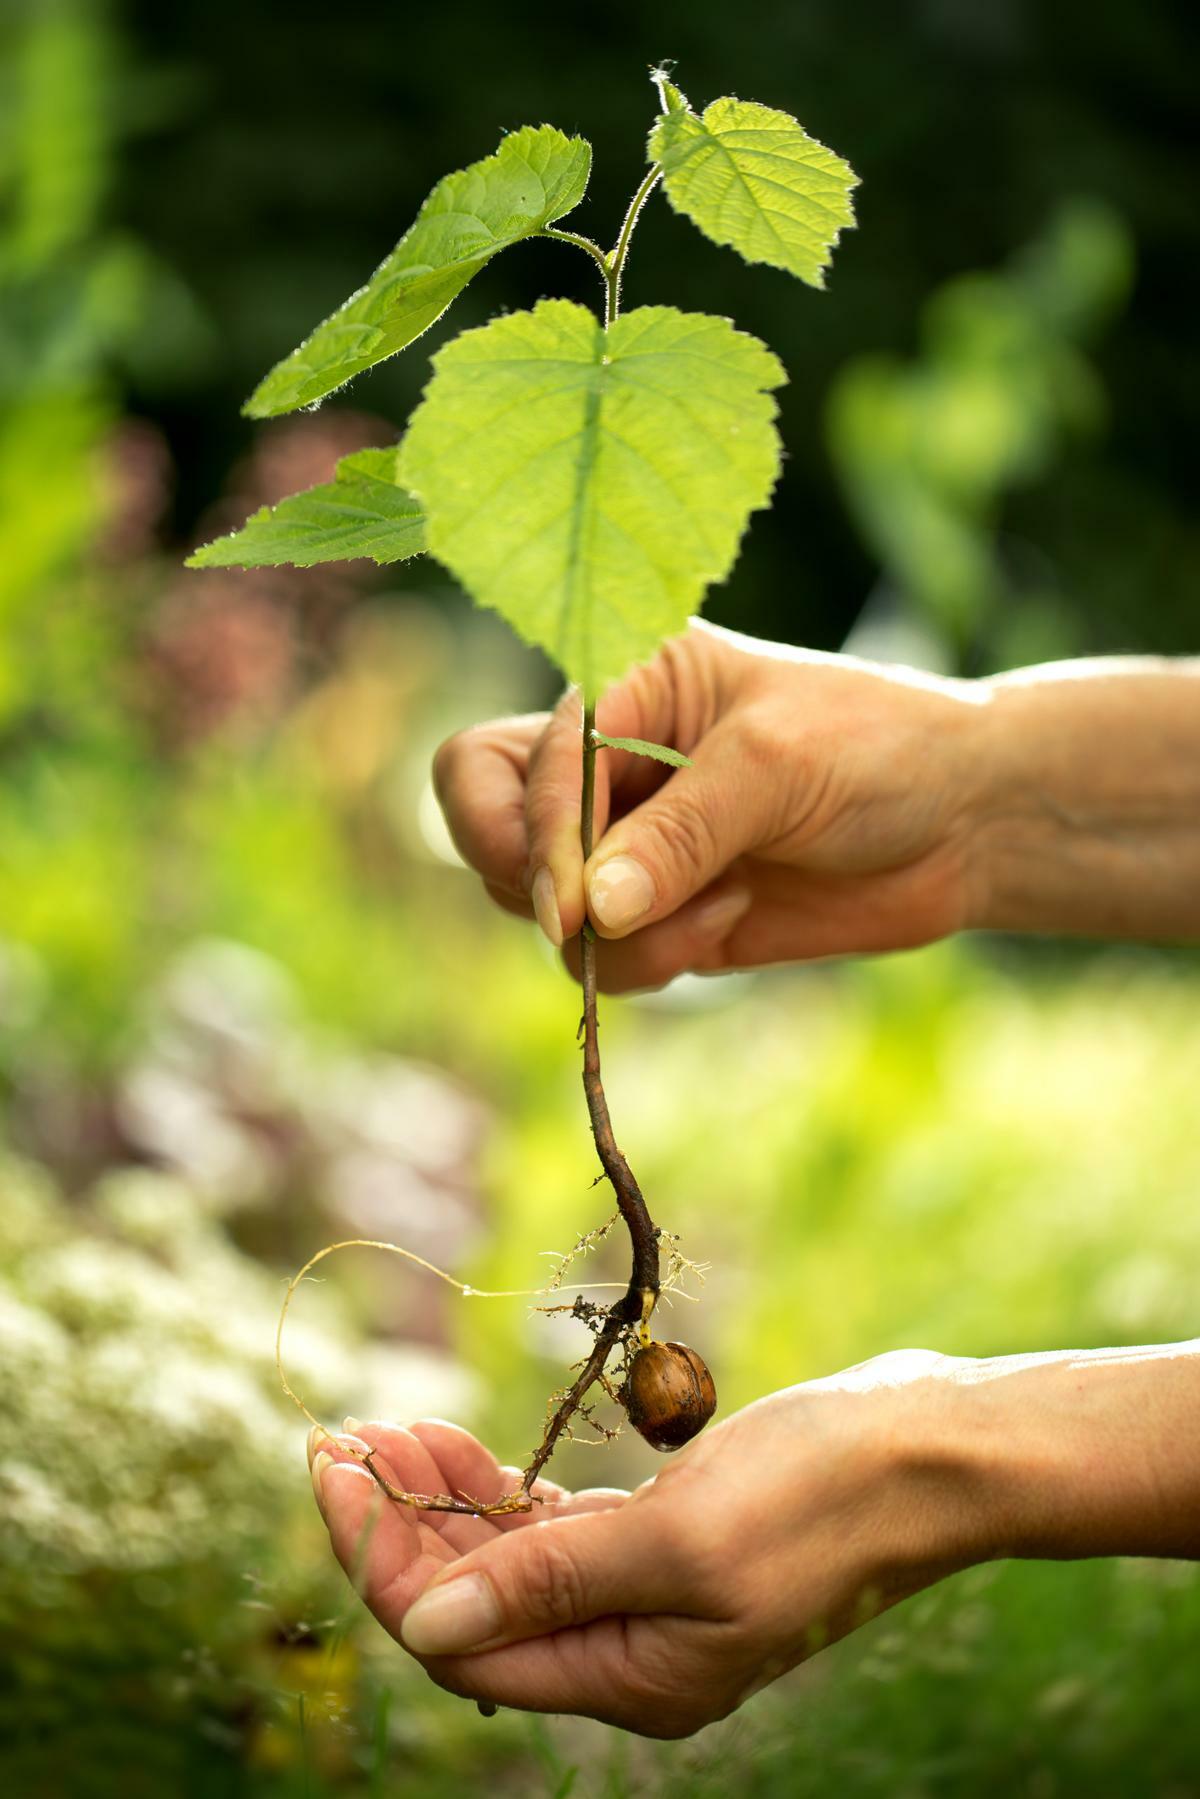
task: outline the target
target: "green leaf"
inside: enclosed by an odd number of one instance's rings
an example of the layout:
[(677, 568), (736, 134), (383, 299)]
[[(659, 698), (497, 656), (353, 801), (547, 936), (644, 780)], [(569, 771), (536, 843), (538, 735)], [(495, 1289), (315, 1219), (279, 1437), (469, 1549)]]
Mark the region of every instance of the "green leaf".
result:
[(568, 301), (543, 301), (530, 312), (513, 314), (461, 335), (436, 354), (433, 378), (401, 444), (399, 474), (426, 510), (429, 550), (459, 578), (480, 604), (498, 610), (523, 637), (542, 648), (592, 697), (686, 624), (709, 584), (728, 574), (751, 510), (766, 505), (778, 472), (779, 446), (770, 391), (786, 379), (778, 360), (760, 343), (723, 319), (650, 306), (623, 315), (606, 331), (587, 308)]
[(424, 551), (424, 518), (418, 504), (395, 482), (396, 449), (367, 449), (340, 459), (332, 481), (291, 496), (252, 514), (241, 529), (202, 546), (187, 559), (187, 567), (255, 567), (288, 564), (303, 568), (330, 561), (369, 557), (381, 565), (407, 559)]
[(674, 767), (692, 767), (692, 760), (679, 751), (664, 745), (634, 738), (611, 737), (594, 729), (592, 735), (596, 744), (651, 758)]
[(824, 287), (824, 272), (841, 229), (855, 224), (850, 194), (858, 179), (847, 163), (807, 134), (791, 115), (729, 96), (714, 101), (701, 116), (674, 103), (678, 90), (669, 90), (669, 109), (657, 121), (649, 141), (649, 159), (663, 164), (665, 189), (670, 203), (716, 243), (734, 248), (747, 260), (782, 268), (817, 288)]
[(433, 324), (470, 280), (495, 253), (532, 235), (575, 208), (586, 190), (592, 153), (585, 139), (568, 137), (551, 126), (525, 127), (505, 137), (496, 153), (443, 179), (426, 199), (413, 225), (367, 283), (266, 376), (242, 409), (246, 417), (269, 417), (314, 404), (358, 374), (402, 350)]

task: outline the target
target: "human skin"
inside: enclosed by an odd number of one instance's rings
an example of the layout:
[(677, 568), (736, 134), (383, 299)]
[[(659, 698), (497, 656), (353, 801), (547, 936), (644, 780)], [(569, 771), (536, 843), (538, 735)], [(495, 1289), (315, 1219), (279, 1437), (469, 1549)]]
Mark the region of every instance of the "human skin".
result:
[(485, 1501), (513, 1489), (519, 1479), (464, 1430), (436, 1420), (403, 1427), (346, 1420), (354, 1435), (310, 1438), (314, 1487), (337, 1557), (378, 1619), (448, 1691), (495, 1705), (587, 1715), (651, 1737), (683, 1737), (718, 1718), (805, 1658), (903, 1598), (955, 1571), (995, 1557), (1200, 1556), (1200, 1342), (1173, 1346), (972, 1361), (915, 1351), (886, 1355), (835, 1376), (774, 1393), (710, 1428), (633, 1494), (604, 1489), (572, 1495), (544, 1481), (535, 1513), (498, 1520), (413, 1511), (386, 1500), (354, 1454), (373, 1445), (381, 1472), (408, 1490), (449, 1491)]
[(680, 973), (911, 947), (962, 930), (984, 928), (1171, 940), (1200, 938), (1200, 662), (1117, 659), (1057, 664), (982, 681), (951, 680), (844, 657), (767, 645), (698, 622), (600, 700), (596, 723), (606, 734), (665, 742), (692, 756), (693, 768), (677, 771), (621, 751), (598, 755), (596, 849), (584, 870), (579, 842), (580, 708), (571, 692), (553, 713), (487, 723), (449, 739), (435, 758), (435, 782), (455, 843), (501, 906), (538, 921), (575, 967), (574, 938), (587, 914), (600, 937), (599, 984), (611, 992), (659, 986)]
[[(1073, 663), (971, 683), (770, 646), (697, 624), (600, 701), (599, 729), (671, 744), (693, 757), (685, 771), (606, 749), (598, 755), (596, 850), (585, 868), (579, 847), (580, 711), (572, 694), (551, 714), (484, 725), (443, 745), (434, 774), (454, 840), (500, 905), (537, 921), (577, 973), (573, 940), (587, 915), (598, 933), (600, 985), (613, 992), (661, 985), (678, 974), (917, 945), (963, 929), (994, 928), (1168, 940), (1200, 938), (1200, 664), (1131, 660)], [(480, 1444), (450, 1424), (355, 1425), (349, 1438), (309, 1440), (315, 1490), (337, 1554), (377, 1617), (450, 1690), (493, 1703), (590, 1715), (652, 1736), (685, 1736), (879, 1610), (958, 1569), (999, 1556), (1200, 1555), (1200, 1342), (1173, 1346), (972, 1361), (908, 1351), (772, 1395), (709, 1429), (633, 1495), (605, 1490), (571, 1496), (545, 1482), (534, 1515), (496, 1520), (413, 1512), (385, 1501), (353, 1453), (369, 1443), (397, 1486), (487, 1500), (517, 1484)]]

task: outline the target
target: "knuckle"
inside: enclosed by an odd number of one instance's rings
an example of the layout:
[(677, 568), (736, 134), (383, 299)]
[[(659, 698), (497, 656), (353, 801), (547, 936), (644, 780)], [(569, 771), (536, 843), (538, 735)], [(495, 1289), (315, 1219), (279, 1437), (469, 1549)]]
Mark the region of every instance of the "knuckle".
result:
[(761, 703), (743, 708), (733, 723), (734, 746), (739, 760), (750, 773), (760, 774), (780, 765), (781, 726), (768, 706)]
[(688, 1594), (690, 1607), (709, 1617), (723, 1617), (735, 1609), (735, 1598), (730, 1586), (730, 1569), (738, 1566), (738, 1550), (734, 1528), (714, 1523), (713, 1527), (702, 1534), (689, 1532), (686, 1553), (677, 1558), (677, 1582)]
[(461, 772), (467, 732), (459, 732), (442, 742), (435, 751), (432, 762), (432, 779), (435, 792), (439, 800), (444, 801), (453, 788)]
[(556, 1626), (582, 1617), (585, 1609), (584, 1587), (579, 1567), (566, 1543), (555, 1536), (554, 1527), (550, 1526), (532, 1533), (520, 1570), (519, 1607), (522, 1620), (535, 1626)]
[(526, 816), (531, 831), (548, 830), (561, 823), (565, 812), (577, 812), (580, 801), (582, 775), (578, 723), (569, 731), (560, 725), (557, 713), (531, 755), (527, 777), (525, 797)]
[(719, 854), (718, 839), (714, 821), (705, 805), (680, 795), (667, 807), (646, 818), (642, 828), (648, 838), (649, 855), (656, 863), (683, 870), (691, 877), (699, 877), (716, 866)]

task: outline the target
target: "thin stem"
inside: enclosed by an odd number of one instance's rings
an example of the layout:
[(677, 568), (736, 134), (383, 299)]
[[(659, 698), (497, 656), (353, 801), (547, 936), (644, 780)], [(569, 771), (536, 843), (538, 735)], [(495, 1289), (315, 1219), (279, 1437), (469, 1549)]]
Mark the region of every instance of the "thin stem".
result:
[[(621, 1214), (630, 1235), (633, 1258), (627, 1295), (610, 1310), (609, 1319), (619, 1324), (645, 1323), (656, 1304), (660, 1288), (659, 1267), (659, 1237), (642, 1194), (626, 1160), (616, 1143), (601, 1076), (597, 1005), (596, 940), (591, 925), (585, 922), (580, 938), (583, 997), (584, 1066), (583, 1083), (595, 1143), (603, 1168), (614, 1190)], [(584, 861), (590, 857), (594, 843), (594, 807), (596, 751), (594, 703), (584, 700), (583, 753), (580, 835)]]
[(602, 278), (607, 285), (609, 267), (608, 258), (600, 246), (586, 236), (571, 231), (553, 227), (545, 227), (538, 235), (555, 240), (572, 244), (583, 250), (598, 264)]
[(663, 173), (661, 165), (656, 163), (650, 168), (632, 199), (621, 228), (615, 248), (606, 261), (606, 303), (605, 324), (610, 326), (619, 314), (621, 281), (633, 231), (645, 203)]

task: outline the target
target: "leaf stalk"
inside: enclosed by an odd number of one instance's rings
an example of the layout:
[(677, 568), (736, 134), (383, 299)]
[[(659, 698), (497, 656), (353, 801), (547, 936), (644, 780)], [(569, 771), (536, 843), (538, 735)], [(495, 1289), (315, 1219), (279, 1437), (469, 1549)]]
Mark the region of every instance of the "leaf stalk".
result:
[(611, 325), (619, 314), (621, 282), (633, 231), (646, 201), (663, 174), (662, 164), (655, 163), (646, 174), (631, 201), (621, 228), (616, 245), (607, 260), (605, 327)]

